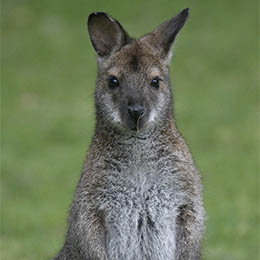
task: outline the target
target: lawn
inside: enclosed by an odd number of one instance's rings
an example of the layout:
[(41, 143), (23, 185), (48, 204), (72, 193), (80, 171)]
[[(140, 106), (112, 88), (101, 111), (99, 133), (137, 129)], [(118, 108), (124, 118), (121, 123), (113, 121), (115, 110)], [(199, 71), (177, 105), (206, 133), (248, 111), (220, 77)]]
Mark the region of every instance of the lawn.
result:
[(259, 64), (259, 54), (258, 1), (229, 0), (209, 1), (205, 0), (147, 1), (97, 1), (17, 0), (9, 1), (5, 0), (2, 4), (2, 110), (1, 233), (0, 255), (2, 260), (21, 260), (50, 259), (61, 248), (66, 230), (66, 220), (75, 187), (77, 183), (86, 151), (92, 136), (95, 118), (93, 96), (95, 86), (96, 68), (95, 56), (86, 31), (86, 22), (88, 14), (94, 11), (106, 11), (120, 21), (132, 36), (139, 36), (150, 31), (163, 21), (171, 17), (184, 8), (191, 7), (191, 17), (177, 40), (171, 70), (171, 76), (175, 98), (175, 115), (180, 129), (190, 146), (198, 166), (203, 176), (205, 202), (207, 214), (207, 228), (203, 250), (204, 260), (260, 260), (259, 251), (259, 120), (259, 84), (258, 80)]

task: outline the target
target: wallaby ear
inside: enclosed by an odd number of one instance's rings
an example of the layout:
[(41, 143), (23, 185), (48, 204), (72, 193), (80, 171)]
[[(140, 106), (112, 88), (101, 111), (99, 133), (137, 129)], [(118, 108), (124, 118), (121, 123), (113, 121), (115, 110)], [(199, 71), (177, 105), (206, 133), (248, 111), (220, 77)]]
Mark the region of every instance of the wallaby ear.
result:
[(185, 23), (189, 15), (189, 10), (190, 9), (186, 8), (177, 15), (169, 20), (161, 24), (159, 27), (149, 34), (144, 36), (142, 40), (146, 41), (159, 51), (164, 57), (170, 59), (171, 55), (172, 47), (175, 39), (179, 31), (181, 30)]
[(99, 56), (107, 56), (112, 52), (118, 50), (126, 44), (130, 42), (130, 38), (127, 33), (123, 28), (120, 23), (105, 13), (103, 12), (96, 12), (89, 15), (88, 22), (88, 30), (92, 44), (94, 48)]

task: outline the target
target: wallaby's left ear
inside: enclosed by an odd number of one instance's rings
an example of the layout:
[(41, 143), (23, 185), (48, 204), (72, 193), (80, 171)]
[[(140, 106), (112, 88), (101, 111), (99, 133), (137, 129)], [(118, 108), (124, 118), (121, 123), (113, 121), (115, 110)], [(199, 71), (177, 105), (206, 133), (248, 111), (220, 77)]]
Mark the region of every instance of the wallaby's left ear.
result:
[(166, 58), (168, 57), (168, 60), (171, 56), (171, 50), (175, 39), (177, 35), (184, 25), (189, 15), (189, 9), (187, 8), (181, 12), (177, 15), (169, 20), (161, 24), (159, 27), (149, 34), (146, 35), (140, 39), (146, 41), (159, 51), (161, 55)]

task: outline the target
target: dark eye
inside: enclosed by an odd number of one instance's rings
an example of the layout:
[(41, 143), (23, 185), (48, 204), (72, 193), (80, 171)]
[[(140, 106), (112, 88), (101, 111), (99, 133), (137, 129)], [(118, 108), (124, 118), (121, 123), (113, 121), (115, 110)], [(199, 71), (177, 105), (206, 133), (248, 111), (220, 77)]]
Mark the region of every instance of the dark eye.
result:
[(108, 84), (110, 88), (114, 88), (119, 86), (119, 82), (117, 78), (113, 76), (109, 76), (108, 80)]
[(151, 82), (151, 86), (156, 87), (154, 88), (158, 89), (160, 85), (160, 80), (162, 80), (158, 77), (155, 77)]

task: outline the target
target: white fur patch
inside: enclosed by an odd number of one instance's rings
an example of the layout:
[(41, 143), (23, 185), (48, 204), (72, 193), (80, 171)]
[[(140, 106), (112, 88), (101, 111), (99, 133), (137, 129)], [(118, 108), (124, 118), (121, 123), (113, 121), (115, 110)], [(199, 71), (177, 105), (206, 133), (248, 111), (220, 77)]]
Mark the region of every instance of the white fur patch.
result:
[(121, 122), (121, 119), (118, 111), (114, 111), (113, 113), (112, 111), (111, 117), (112, 115), (112, 120), (115, 122)]
[(157, 114), (155, 110), (153, 109), (150, 114), (149, 121), (150, 122), (154, 122), (156, 118)]

